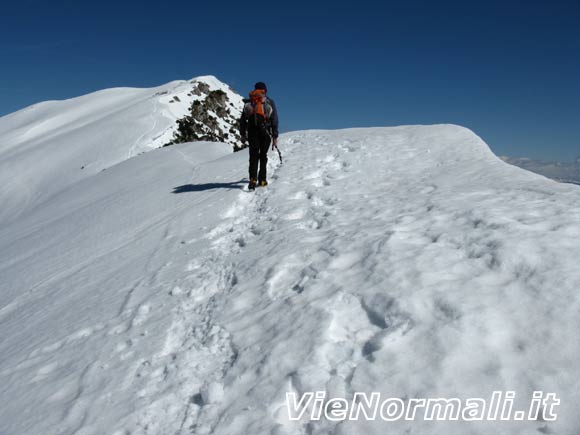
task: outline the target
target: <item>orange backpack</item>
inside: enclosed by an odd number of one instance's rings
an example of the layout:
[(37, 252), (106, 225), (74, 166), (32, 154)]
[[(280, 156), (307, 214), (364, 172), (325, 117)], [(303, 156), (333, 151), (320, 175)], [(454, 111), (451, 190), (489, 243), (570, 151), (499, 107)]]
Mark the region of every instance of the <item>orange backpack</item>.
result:
[(265, 94), (264, 90), (255, 90), (251, 92), (250, 93), (250, 100), (252, 104), (255, 108), (255, 113), (259, 114), (260, 115), (266, 119), (266, 114), (265, 116), (263, 105), (265, 98)]
[(253, 91), (249, 93), (250, 99), (244, 109), (248, 115), (257, 115), (261, 116), (264, 123), (268, 121), (272, 113), (273, 109), (271, 104), (269, 103), (264, 90), (259, 89)]

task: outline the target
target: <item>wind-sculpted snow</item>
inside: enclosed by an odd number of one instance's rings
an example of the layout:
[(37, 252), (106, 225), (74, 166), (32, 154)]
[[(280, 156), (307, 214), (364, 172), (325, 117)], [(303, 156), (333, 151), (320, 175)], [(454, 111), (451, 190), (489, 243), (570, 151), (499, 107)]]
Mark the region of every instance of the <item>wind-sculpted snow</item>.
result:
[[(580, 249), (580, 188), (551, 181), (503, 163), (470, 131), (453, 125), (294, 132), (281, 136), (282, 166), (273, 152), (269, 157), (270, 185), (251, 194), (244, 190), (248, 152), (227, 154), (225, 147), (209, 156), (203, 144), (177, 145), (134, 158), (77, 186), (0, 233), (2, 289), (0, 360), (0, 433), (159, 434), (576, 434), (580, 428), (576, 405), (580, 397), (579, 379), (580, 275), (576, 264)], [(325, 391), (329, 397), (351, 398), (355, 392), (376, 392), (401, 399), (439, 397), (489, 397), (494, 390), (516, 390), (518, 406), (536, 390), (556, 393), (561, 400), (557, 421), (462, 422), (428, 421), (289, 421), (285, 400), (287, 392)]]

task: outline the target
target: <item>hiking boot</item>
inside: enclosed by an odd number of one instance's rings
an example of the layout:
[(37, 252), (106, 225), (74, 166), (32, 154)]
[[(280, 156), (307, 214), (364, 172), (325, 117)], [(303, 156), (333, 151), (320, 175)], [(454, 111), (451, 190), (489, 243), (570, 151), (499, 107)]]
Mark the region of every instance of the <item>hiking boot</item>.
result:
[(260, 187), (264, 187), (268, 185), (268, 182), (265, 180), (261, 180), (259, 184), (260, 184)]
[(255, 190), (256, 185), (257, 183), (255, 179), (251, 178), (248, 185), (248, 189), (251, 190)]

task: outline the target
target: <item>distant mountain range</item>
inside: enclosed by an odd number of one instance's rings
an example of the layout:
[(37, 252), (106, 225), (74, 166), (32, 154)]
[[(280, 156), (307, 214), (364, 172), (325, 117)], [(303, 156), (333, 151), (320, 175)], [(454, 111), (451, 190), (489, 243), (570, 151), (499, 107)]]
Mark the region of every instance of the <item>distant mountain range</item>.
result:
[(532, 172), (540, 174), (557, 181), (578, 184), (580, 185), (580, 155), (574, 162), (568, 163), (536, 160), (524, 157), (515, 158), (503, 156), (499, 158), (506, 162)]

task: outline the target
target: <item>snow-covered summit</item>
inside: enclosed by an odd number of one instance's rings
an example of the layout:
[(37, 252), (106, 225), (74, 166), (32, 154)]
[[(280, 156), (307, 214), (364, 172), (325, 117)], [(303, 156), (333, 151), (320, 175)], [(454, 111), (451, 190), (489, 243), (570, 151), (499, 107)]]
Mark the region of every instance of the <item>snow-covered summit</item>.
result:
[(229, 115), (220, 117), (210, 112), (205, 115), (204, 122), (199, 121), (200, 129), (235, 146), (239, 145), (235, 133), (227, 138), (224, 134), (234, 127), (242, 106), (242, 98), (228, 86), (213, 76), (203, 76), (186, 81), (174, 81), (158, 87), (144, 89), (134, 88), (117, 88), (103, 90), (72, 99), (39, 103), (0, 118), (0, 201), (3, 205), (0, 211), (0, 224), (28, 211), (30, 205), (43, 201), (75, 183), (92, 176), (140, 153), (161, 147), (173, 140), (178, 127), (176, 121), (188, 117), (193, 101), (205, 102), (210, 92), (217, 92), (223, 95), (223, 102), (229, 111)]
[[(513, 167), (496, 158), (483, 141), (467, 129), (450, 125), (293, 132), (280, 136), (284, 165), (271, 153), (269, 165), (270, 186), (252, 193), (245, 191), (248, 152), (231, 153), (231, 145), (202, 142), (179, 144), (138, 154), (155, 136), (145, 129), (144, 138), (96, 129), (93, 111), (62, 114), (77, 118), (72, 128), (49, 129), (38, 115), (36, 125), (50, 141), (2, 145), (2, 170), (11, 168), (0, 237), (0, 434), (214, 434), (218, 435), (387, 434), (576, 434), (580, 428), (577, 405), (580, 400), (579, 287), (580, 190)], [(285, 394), (324, 391), (328, 397), (351, 399), (355, 392), (378, 392), (386, 398), (489, 397), (494, 390), (516, 390), (514, 405), (521, 409), (535, 390), (556, 393), (561, 400), (557, 421), (347, 421), (289, 421)], [(134, 105), (143, 111), (179, 108), (169, 100), (191, 91), (188, 83), (176, 95), (132, 90), (97, 94), (93, 102), (104, 107)], [(126, 147), (121, 155), (111, 148), (93, 156), (93, 170), (69, 174), (81, 161), (67, 158), (87, 133), (104, 135)], [(52, 159), (39, 152), (41, 142), (58, 156)], [(37, 134), (16, 122), (22, 136)], [(4, 125), (3, 135), (17, 141), (15, 133)]]

